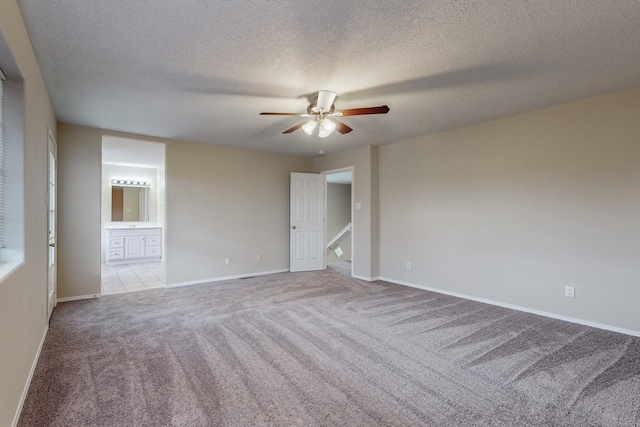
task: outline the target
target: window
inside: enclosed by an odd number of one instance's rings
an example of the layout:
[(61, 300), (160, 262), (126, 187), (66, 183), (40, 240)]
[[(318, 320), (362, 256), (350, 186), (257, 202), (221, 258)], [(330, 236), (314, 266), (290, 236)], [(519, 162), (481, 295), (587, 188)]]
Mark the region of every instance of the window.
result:
[(21, 75), (0, 34), (0, 184), (0, 282), (6, 278), (24, 262), (25, 256), (25, 248), (24, 167), (24, 138), (23, 85)]

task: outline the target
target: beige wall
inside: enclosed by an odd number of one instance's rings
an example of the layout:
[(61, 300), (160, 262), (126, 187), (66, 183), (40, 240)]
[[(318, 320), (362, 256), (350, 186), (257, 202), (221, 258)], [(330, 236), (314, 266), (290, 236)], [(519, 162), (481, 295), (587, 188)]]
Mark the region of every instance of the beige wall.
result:
[(375, 279), (378, 275), (378, 242), (379, 236), (378, 213), (378, 147), (369, 146), (350, 150), (327, 156), (315, 158), (313, 162), (314, 172), (320, 172), (334, 170), (353, 166), (353, 182), (352, 180), (354, 198), (353, 203), (361, 203), (361, 209), (354, 209), (354, 219), (352, 231), (354, 235), (354, 246), (352, 250), (352, 274), (357, 277), (367, 279)]
[[(325, 240), (327, 243), (351, 221), (351, 184), (343, 184), (327, 183), (327, 201), (326, 236)], [(347, 261), (351, 259), (351, 233), (347, 231), (334, 246), (338, 244), (344, 253), (338, 259), (332, 251), (327, 251), (327, 263), (343, 261)]]
[[(206, 144), (171, 141), (167, 146), (167, 271), (169, 283), (181, 283), (214, 278), (289, 269), (289, 172), (310, 172), (312, 168), (312, 159), (229, 148)], [(225, 258), (230, 258), (230, 265), (225, 265)], [(262, 261), (256, 261), (256, 255), (261, 255)]]
[(58, 298), (69, 298), (101, 295), (100, 273), (101, 249), (101, 205), (102, 183), (101, 165), (102, 151), (102, 132), (97, 129), (58, 123), (58, 181), (59, 185), (58, 212), (58, 262)]
[[(381, 277), (440, 289), (631, 330), (640, 331), (639, 303), (640, 291), (640, 87), (431, 136), (419, 137), (380, 148)], [(564, 285), (575, 286), (575, 299), (564, 297)], [(407, 261), (412, 262), (412, 270), (404, 269)]]
[(45, 199), (47, 188), (47, 136), (49, 127), (55, 136), (56, 125), (51, 104), (32, 50), (18, 6), (14, 0), (0, 0), (0, 39), (6, 41), (7, 47), (0, 40), (0, 64), (9, 77), (7, 55), (13, 57), (22, 74), (24, 86), (25, 191), (25, 262), (0, 284), (0, 402), (0, 425), (7, 426), (12, 424), (19, 408), (21, 397), (27, 385), (30, 371), (47, 324), (45, 312), (47, 289), (47, 218)]
[[(101, 147), (103, 134), (166, 143), (166, 231), (168, 284), (174, 284), (287, 269), (289, 249), (288, 237), (289, 171), (310, 172), (313, 163), (310, 159), (229, 148), (219, 146), (145, 137), (59, 123), (61, 206), (59, 225), (60, 242), (59, 285), (61, 298), (100, 294), (101, 210)], [(231, 264), (227, 267), (223, 260), (231, 257)], [(260, 262), (255, 261), (258, 254), (263, 258)]]

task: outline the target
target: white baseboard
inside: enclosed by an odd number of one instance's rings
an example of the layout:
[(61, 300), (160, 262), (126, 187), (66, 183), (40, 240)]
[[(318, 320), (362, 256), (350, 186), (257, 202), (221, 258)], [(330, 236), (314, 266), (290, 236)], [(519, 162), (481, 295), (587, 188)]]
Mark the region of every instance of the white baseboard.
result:
[(84, 295), (68, 297), (60, 298), (56, 299), (57, 303), (64, 302), (65, 302), (88, 299), (99, 298), (103, 295), (100, 294), (92, 294), (88, 295)]
[(12, 427), (16, 427), (23, 408), (34, 373), (47, 335), (49, 327), (47, 323), (42, 336), (34, 359), (29, 373), (27, 381), (24, 388), (12, 423)]
[(590, 321), (552, 313), (530, 308), (477, 297), (416, 284), (388, 278), (380, 277), (379, 280), (385, 281), (401, 285), (420, 289), (457, 297), (515, 310), (534, 314), (550, 318), (566, 321), (596, 328), (633, 336), (640, 337), (640, 331), (636, 331)]
[(272, 274), (279, 273), (288, 272), (288, 269), (283, 269), (279, 270), (275, 270), (262, 272), (250, 273), (238, 275), (221, 277), (182, 282), (171, 284), (167, 284), (166, 287), (169, 288), (187, 286), (221, 281), (239, 279)]
[(376, 276), (377, 277), (369, 277), (352, 274), (352, 276), (350, 277), (357, 279), (372, 282), (378, 280), (380, 280), (380, 278)]

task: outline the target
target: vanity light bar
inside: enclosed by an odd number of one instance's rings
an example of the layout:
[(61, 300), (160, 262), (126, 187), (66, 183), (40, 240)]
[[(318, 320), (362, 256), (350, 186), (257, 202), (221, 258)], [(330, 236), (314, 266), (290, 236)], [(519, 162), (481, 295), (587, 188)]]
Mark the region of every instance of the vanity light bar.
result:
[(133, 186), (150, 186), (151, 184), (150, 182), (140, 181), (126, 180), (116, 179), (112, 179), (111, 182), (112, 184), (121, 185), (128, 186), (126, 185)]

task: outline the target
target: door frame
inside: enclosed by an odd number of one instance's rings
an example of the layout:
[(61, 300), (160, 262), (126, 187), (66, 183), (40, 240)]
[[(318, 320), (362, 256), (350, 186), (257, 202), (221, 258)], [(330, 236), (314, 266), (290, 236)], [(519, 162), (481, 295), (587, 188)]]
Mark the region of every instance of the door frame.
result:
[[(57, 142), (50, 128), (48, 128), (47, 137), (47, 188), (46, 192), (47, 226), (47, 278), (46, 282), (47, 316), (48, 322), (57, 304), (57, 212), (58, 205), (57, 196), (58, 179), (57, 181)], [(52, 198), (51, 189), (51, 164), (50, 157), (53, 154), (54, 161), (53, 167), (54, 179), (53, 209), (51, 209), (51, 202)], [(53, 283), (53, 296), (50, 295), (50, 284)], [(53, 226), (50, 225), (51, 220), (50, 215), (53, 211)], [(49, 234), (50, 230), (53, 234), (53, 238)]]
[[(355, 232), (357, 226), (355, 220), (355, 166), (349, 166), (340, 168), (322, 171), (319, 173), (327, 175), (344, 172), (351, 172), (351, 228), (351, 277), (354, 277), (354, 274), (356, 262), (356, 253), (355, 249), (356, 245)], [(327, 186), (325, 186), (325, 220), (327, 217), (327, 210), (328, 206), (327, 199)], [(326, 242), (326, 220), (325, 223), (324, 228), (325, 240)], [(327, 266), (325, 255), (325, 270)], [(326, 255), (326, 246), (324, 249)]]

